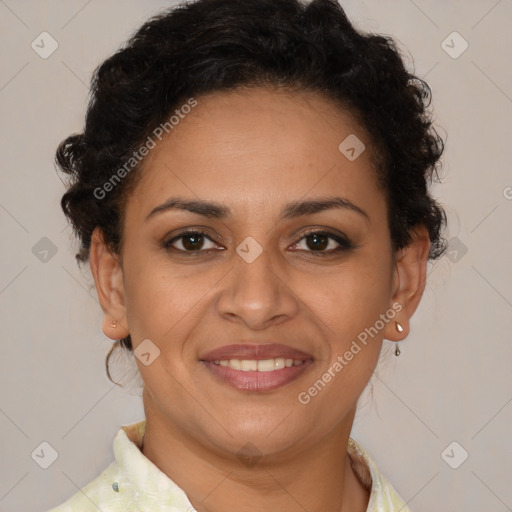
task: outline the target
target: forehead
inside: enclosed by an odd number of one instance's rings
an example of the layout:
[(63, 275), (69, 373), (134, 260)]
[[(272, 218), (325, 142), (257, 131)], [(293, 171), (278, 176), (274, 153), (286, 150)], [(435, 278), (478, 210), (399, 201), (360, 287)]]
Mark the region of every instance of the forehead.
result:
[(376, 185), (376, 176), (372, 165), (371, 144), (365, 131), (351, 114), (318, 94), (309, 92), (294, 93), (266, 88), (259, 88), (228, 92), (218, 92), (195, 98), (198, 104), (179, 117), (171, 130), (145, 158), (141, 169), (142, 175), (137, 187), (138, 191), (127, 205), (147, 212), (153, 207), (172, 195), (214, 200), (261, 212), (271, 203), (289, 200), (297, 197), (331, 195), (335, 192), (348, 196), (381, 194)]

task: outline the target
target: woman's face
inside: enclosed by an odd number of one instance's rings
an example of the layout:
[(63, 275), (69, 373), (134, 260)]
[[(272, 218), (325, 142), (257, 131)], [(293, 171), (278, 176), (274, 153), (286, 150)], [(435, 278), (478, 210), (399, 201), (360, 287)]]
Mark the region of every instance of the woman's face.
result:
[[(263, 454), (311, 446), (324, 435), (351, 422), (356, 403), (376, 365), (384, 336), (394, 328), (397, 281), (394, 269), (384, 192), (379, 189), (371, 162), (369, 138), (351, 116), (318, 95), (277, 92), (264, 88), (235, 93), (218, 93), (196, 98), (198, 104), (176, 124), (168, 136), (145, 158), (141, 180), (127, 201), (122, 255), (123, 299), (128, 327), (144, 383), (146, 411), (212, 449), (236, 453), (248, 440)], [(264, 345), (281, 344), (269, 352), (226, 348), (223, 354), (207, 354), (230, 345)], [(226, 359), (245, 360), (250, 371), (236, 370), (237, 363), (214, 363)], [(179, 200), (183, 207), (161, 208), (170, 200)], [(195, 213), (183, 205), (194, 201)], [(330, 207), (319, 207), (323, 201), (332, 201)]]

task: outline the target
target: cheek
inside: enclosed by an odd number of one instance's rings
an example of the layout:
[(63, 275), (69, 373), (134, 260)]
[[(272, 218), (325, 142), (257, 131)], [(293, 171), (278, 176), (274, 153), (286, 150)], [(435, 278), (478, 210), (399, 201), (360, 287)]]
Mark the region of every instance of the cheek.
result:
[(135, 347), (143, 339), (149, 338), (163, 351), (168, 352), (181, 350), (180, 340), (185, 340), (198, 323), (198, 315), (202, 316), (210, 293), (214, 290), (219, 280), (218, 272), (199, 271), (198, 268), (178, 271), (175, 266), (157, 259), (137, 260), (133, 259), (125, 264), (125, 296), (126, 314), (129, 321), (130, 333)]
[[(302, 295), (309, 297), (308, 303), (326, 324), (332, 328), (334, 338), (338, 334), (348, 334), (355, 335), (357, 330), (361, 330), (373, 324), (389, 306), (391, 279), (388, 262), (365, 256), (361, 256), (353, 259), (345, 264), (338, 267), (336, 271), (308, 282), (309, 293)], [(305, 288), (306, 283), (300, 285)]]
[(323, 330), (328, 348), (325, 354), (325, 360), (321, 361), (310, 389), (313, 394), (309, 396), (309, 390), (304, 390), (310, 399), (316, 392), (319, 396), (321, 391), (322, 397), (317, 404), (328, 402), (334, 404), (332, 414), (333, 421), (341, 411), (349, 408), (364, 390), (377, 364), (382, 346), (383, 333), (381, 315), (390, 309), (389, 298), (389, 277), (381, 266), (376, 267), (374, 262), (366, 266), (362, 265), (351, 268), (345, 268), (330, 279), (316, 285), (313, 302), (314, 314), (322, 320), (318, 324)]
[(368, 252), (345, 266), (340, 266), (337, 272), (332, 274), (329, 278), (315, 283), (315, 290), (312, 294), (314, 313), (322, 320), (323, 330), (329, 348), (325, 354), (326, 358), (319, 366), (317, 378), (328, 383), (324, 399), (339, 402), (339, 407), (347, 407), (365, 388), (377, 364), (382, 345), (383, 333), (381, 316), (390, 308), (390, 260), (373, 256), (372, 251)]

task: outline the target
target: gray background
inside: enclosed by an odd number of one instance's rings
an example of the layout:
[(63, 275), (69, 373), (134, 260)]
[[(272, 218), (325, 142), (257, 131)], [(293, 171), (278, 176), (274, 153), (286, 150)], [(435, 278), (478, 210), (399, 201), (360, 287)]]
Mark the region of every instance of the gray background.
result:
[[(386, 341), (381, 363), (362, 399), (352, 434), (374, 457), (378, 465), (415, 512), (512, 511), (512, 446), (510, 431), (512, 416), (511, 346), (512, 316), (511, 250), (512, 182), (511, 164), (512, 63), (511, 0), (442, 1), (438, 0), (342, 1), (351, 19), (361, 28), (395, 36), (403, 47), (409, 63), (433, 88), (437, 127), (448, 134), (443, 173), (444, 184), (434, 186), (434, 193), (446, 207), (449, 219), (450, 252), (429, 269), (429, 279), (422, 303), (413, 318), (411, 335), (401, 345), (402, 355), (395, 359), (391, 343)], [(43, 511), (64, 501), (91, 480), (113, 460), (112, 439), (120, 426), (143, 418), (141, 400), (135, 385), (124, 391), (107, 381), (103, 362), (111, 342), (101, 332), (102, 315), (88, 265), (81, 271), (74, 260), (76, 246), (59, 204), (64, 188), (53, 166), (54, 149), (65, 136), (82, 128), (91, 73), (150, 15), (174, 3), (166, 1), (0, 1), (1, 54), (0, 83), (1, 156), (0, 219), (2, 246), (0, 257), (1, 356), (0, 361), (0, 511)], [(45, 30), (58, 42), (58, 49), (44, 60), (30, 45)], [(59, 455), (47, 469), (42, 469), (30, 455), (45, 440)], [(470, 46), (454, 59), (463, 48), (463, 39), (447, 37), (456, 30)], [(465, 451), (470, 455), (461, 465)]]

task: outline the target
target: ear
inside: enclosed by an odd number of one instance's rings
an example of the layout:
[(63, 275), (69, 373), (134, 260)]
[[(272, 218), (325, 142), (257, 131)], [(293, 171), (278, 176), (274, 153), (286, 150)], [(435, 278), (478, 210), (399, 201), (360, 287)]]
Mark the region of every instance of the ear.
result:
[[(397, 312), (393, 320), (387, 324), (383, 336), (390, 341), (401, 341), (408, 336), (410, 329), (410, 319), (418, 307), (425, 288), (427, 265), (430, 247), (429, 230), (421, 224), (412, 229), (412, 239), (410, 244), (396, 253), (393, 280), (393, 294), (391, 304), (393, 310)], [(400, 323), (403, 328), (402, 332), (397, 331), (395, 322)]]
[[(90, 259), (90, 266), (94, 279), (100, 303), (105, 316), (103, 322), (103, 331), (106, 336), (114, 340), (118, 340), (126, 337), (129, 333), (128, 325), (126, 319), (126, 314), (124, 293), (123, 270), (119, 262), (119, 257), (111, 253), (104, 241), (103, 234), (100, 228), (96, 227), (93, 232), (91, 240)], [(114, 321), (116, 326), (112, 325)]]

